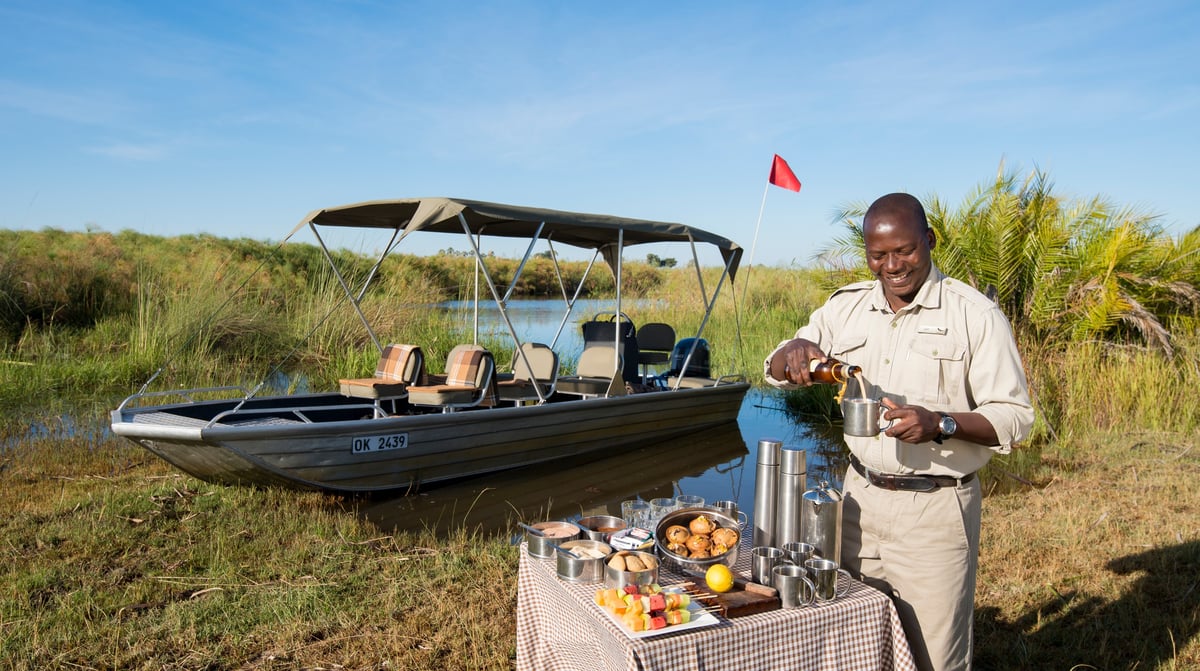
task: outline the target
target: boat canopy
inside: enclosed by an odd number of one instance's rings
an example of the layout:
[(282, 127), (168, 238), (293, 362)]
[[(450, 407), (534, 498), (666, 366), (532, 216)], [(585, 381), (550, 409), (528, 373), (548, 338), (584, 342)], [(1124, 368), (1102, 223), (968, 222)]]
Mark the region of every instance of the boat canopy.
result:
[(536, 236), (581, 248), (599, 250), (608, 258), (614, 250), (619, 232), (625, 246), (638, 244), (672, 242), (708, 243), (719, 249), (732, 280), (735, 275), (743, 250), (739, 245), (728, 239), (687, 225), (596, 214), (578, 213), (454, 198), (436, 197), (371, 201), (315, 210), (309, 213), (288, 236), (289, 238), (305, 226), (314, 225), (355, 228), (392, 229), (406, 235), (418, 231), (425, 231), (529, 239)]

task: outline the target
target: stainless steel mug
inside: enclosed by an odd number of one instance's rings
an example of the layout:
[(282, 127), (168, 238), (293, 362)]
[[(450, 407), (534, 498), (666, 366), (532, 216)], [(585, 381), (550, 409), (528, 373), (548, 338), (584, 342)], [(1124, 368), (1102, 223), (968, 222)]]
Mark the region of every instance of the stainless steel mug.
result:
[(781, 602), (781, 607), (786, 609), (797, 608), (811, 604), (816, 598), (816, 589), (812, 581), (808, 579), (806, 569), (801, 566), (781, 564), (772, 568), (773, 586), (778, 592)]
[(732, 500), (722, 500), (711, 503), (711, 506), (719, 511), (736, 520), (738, 525), (739, 530), (744, 530), (748, 522), (748, 517), (745, 512), (740, 511), (737, 502)]
[(890, 428), (893, 420), (888, 420), (886, 425), (881, 426), (882, 414), (887, 410), (878, 399), (856, 398), (844, 398), (841, 403), (841, 408), (844, 421), (844, 434), (861, 437), (873, 437)]
[(779, 548), (764, 546), (758, 546), (751, 549), (751, 572), (754, 582), (768, 586), (773, 586), (772, 582), (773, 578), (772, 569), (778, 565), (792, 563)]
[[(846, 571), (839, 568), (837, 563), (827, 559), (814, 558), (805, 561), (805, 567), (815, 587), (817, 600), (830, 601), (845, 595), (849, 591), (851, 575)], [(839, 589), (838, 575), (844, 575), (846, 579), (844, 589)]]
[(794, 541), (786, 544), (783, 548), (786, 556), (794, 563), (799, 566), (804, 566), (807, 560), (814, 558), (816, 550), (816, 547), (812, 544), (800, 541)]

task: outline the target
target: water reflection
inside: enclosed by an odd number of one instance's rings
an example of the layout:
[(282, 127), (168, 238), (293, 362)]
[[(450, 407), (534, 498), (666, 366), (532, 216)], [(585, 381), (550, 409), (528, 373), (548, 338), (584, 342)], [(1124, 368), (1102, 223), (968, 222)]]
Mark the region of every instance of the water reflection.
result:
[(440, 533), (463, 526), (488, 533), (517, 530), (516, 521), (532, 522), (550, 519), (571, 519), (598, 514), (620, 515), (620, 503), (623, 499), (669, 497), (682, 493), (697, 494), (710, 501), (727, 499), (737, 501), (741, 510), (752, 513), (758, 441), (764, 438), (780, 439), (787, 446), (806, 450), (809, 488), (825, 479), (839, 488), (845, 464), (839, 427), (802, 423), (788, 412), (779, 393), (769, 389), (751, 389), (735, 422), (694, 434), (614, 453), (602, 453), (486, 475), (440, 486), (432, 486), (414, 495), (369, 501), (361, 509), (361, 515), (385, 530), (434, 530)]
[(716, 480), (727, 478), (726, 484), (706, 487), (714, 498), (730, 498), (733, 482), (745, 468), (747, 452), (737, 421), (700, 433), (621, 451), (536, 465), (475, 478), (404, 497), (373, 503), (361, 511), (365, 517), (383, 528), (402, 530), (434, 529), (440, 532), (461, 526), (492, 532), (515, 528), (515, 520), (532, 522), (549, 519), (571, 519), (594, 514), (620, 515), (620, 502), (625, 499), (673, 496), (682, 491), (697, 493), (699, 488), (684, 483), (707, 475)]

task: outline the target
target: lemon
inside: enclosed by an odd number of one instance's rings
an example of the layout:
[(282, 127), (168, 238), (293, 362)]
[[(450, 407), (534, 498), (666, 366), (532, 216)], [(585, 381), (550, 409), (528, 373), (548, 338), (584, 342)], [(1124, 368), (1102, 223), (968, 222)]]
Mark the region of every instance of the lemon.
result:
[(722, 564), (714, 564), (706, 570), (705, 578), (707, 586), (715, 592), (720, 593), (726, 592), (733, 586), (734, 580), (734, 576), (728, 567)]

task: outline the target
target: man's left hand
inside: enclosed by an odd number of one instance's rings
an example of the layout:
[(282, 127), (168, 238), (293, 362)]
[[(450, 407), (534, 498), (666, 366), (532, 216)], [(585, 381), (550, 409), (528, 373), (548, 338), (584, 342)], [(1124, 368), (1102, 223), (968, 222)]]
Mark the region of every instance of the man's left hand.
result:
[(881, 402), (887, 410), (883, 415), (883, 420), (892, 420), (891, 426), (885, 431), (885, 435), (905, 442), (914, 444), (932, 441), (941, 434), (939, 425), (941, 417), (939, 413), (930, 410), (921, 406), (905, 404), (901, 405), (886, 397)]

